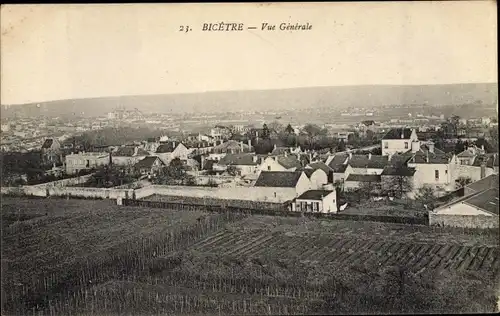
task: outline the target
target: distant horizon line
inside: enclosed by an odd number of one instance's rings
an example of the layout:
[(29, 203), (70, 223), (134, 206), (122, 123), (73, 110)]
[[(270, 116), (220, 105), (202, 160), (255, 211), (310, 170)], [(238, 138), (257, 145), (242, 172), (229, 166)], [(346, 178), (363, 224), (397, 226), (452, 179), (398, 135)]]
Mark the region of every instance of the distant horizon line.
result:
[(441, 86), (464, 85), (491, 84), (498, 84), (498, 81), (494, 82), (484, 82), (450, 83), (428, 84), (362, 84), (356, 85), (352, 84), (348, 85), (335, 85), (313, 86), (300, 87), (278, 88), (272, 88), (268, 89), (264, 88), (256, 89), (247, 89), (225, 90), (213, 90), (194, 92), (184, 92), (162, 93), (131, 94), (117, 95), (94, 96), (90, 97), (80, 97), (48, 100), (42, 101), (37, 101), (22, 103), (0, 104), (1, 107), (12, 106), (33, 105), (39, 103), (45, 103), (65, 101), (71, 101), (93, 99), (118, 98), (125, 97), (157, 96), (172, 95), (188, 95), (209, 93), (232, 92), (266, 91), (287, 90), (305, 89), (343, 87), (351, 87), (376, 86), (380, 87), (387, 86), (408, 87), (415, 86)]

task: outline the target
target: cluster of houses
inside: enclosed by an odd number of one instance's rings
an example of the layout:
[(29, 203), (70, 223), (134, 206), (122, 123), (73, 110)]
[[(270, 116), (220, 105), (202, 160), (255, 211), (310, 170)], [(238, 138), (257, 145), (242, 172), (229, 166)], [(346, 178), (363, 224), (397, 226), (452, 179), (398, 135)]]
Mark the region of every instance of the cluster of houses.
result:
[[(457, 189), (457, 181), (462, 178), (467, 178), (473, 183), (498, 173), (498, 154), (487, 154), (483, 148), (469, 147), (459, 154), (450, 154), (437, 149), (431, 141), (420, 140), (415, 129), (403, 128), (390, 129), (381, 140), (381, 155), (363, 154), (355, 154), (349, 151), (337, 153), (305, 151), (300, 148), (276, 147), (270, 154), (260, 155), (255, 153), (250, 142), (246, 143), (227, 139), (227, 131), (220, 126), (209, 135), (191, 135), (182, 142), (165, 137), (147, 140), (139, 144), (128, 146), (109, 147), (99, 152), (82, 152), (65, 156), (64, 167), (67, 174), (73, 174), (107, 164), (125, 165), (135, 168), (145, 175), (153, 175), (175, 158), (179, 159), (190, 169), (202, 174), (210, 162), (212, 174), (224, 174), (233, 169), (235, 178), (243, 179), (248, 186), (259, 188), (268, 195), (269, 200), (284, 201), (294, 200), (293, 210), (330, 213), (338, 211), (335, 187), (341, 187), (343, 191), (355, 190), (368, 183), (380, 186), (394, 177), (403, 177), (409, 181), (412, 189), (404, 193), (413, 198), (421, 187), (431, 186), (439, 196), (444, 196)], [(51, 161), (61, 159), (57, 140), (47, 140), (42, 147), (44, 156)], [(369, 130), (371, 123), (367, 122), (362, 124)], [(477, 195), (469, 197), (478, 200)]]

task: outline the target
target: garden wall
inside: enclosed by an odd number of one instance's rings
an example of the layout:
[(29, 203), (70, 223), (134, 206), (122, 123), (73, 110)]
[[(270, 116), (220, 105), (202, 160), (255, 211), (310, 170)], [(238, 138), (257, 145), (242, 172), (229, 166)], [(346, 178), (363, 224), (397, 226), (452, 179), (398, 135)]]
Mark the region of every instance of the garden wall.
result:
[(429, 217), (429, 224), (434, 225), (454, 227), (475, 228), (480, 228), (484, 229), (491, 228), (499, 228), (499, 217), (497, 216), (466, 215), (459, 215), (437, 214), (430, 212)]
[(90, 174), (88, 175), (87, 175), (76, 177), (65, 179), (55, 181), (51, 182), (45, 183), (29, 186), (30, 187), (38, 187), (42, 188), (49, 187), (62, 187), (76, 185), (82, 184), (86, 182), (90, 179), (92, 175)]
[(282, 203), (291, 200), (296, 197), (295, 188), (282, 188), (260, 187), (218, 187), (214, 188), (210, 187), (180, 186), (173, 186), (153, 185), (135, 191), (137, 200), (153, 194), (166, 195), (182, 196), (197, 197), (201, 198), (206, 197), (224, 199), (249, 200)]

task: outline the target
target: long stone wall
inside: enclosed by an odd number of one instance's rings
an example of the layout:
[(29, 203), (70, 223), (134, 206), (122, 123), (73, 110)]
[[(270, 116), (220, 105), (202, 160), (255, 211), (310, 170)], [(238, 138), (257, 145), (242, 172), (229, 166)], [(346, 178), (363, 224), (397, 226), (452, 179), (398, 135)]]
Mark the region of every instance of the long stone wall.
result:
[(448, 226), (452, 227), (475, 228), (480, 228), (484, 229), (491, 228), (499, 228), (499, 217), (497, 216), (466, 215), (455, 215), (435, 214), (431, 212), (429, 215), (429, 224), (432, 225)]
[(82, 184), (86, 182), (90, 179), (92, 175), (90, 174), (86, 175), (77, 177), (69, 178), (41, 184), (29, 186), (30, 187), (38, 187), (42, 188), (49, 187), (62, 187), (76, 185)]

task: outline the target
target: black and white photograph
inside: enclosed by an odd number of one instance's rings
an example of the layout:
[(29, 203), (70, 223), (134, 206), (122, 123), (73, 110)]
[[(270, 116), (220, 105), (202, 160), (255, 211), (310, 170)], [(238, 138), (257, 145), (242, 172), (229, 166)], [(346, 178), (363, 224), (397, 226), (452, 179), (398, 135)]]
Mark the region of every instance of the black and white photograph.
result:
[(500, 283), (497, 1), (356, 1), (348, 2), (73, 4), (6, 4), (0, 6), (0, 114), (1, 316), (230, 315), (370, 315), (500, 313)]

